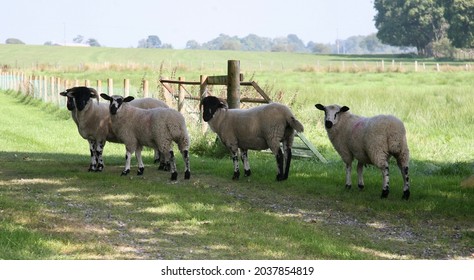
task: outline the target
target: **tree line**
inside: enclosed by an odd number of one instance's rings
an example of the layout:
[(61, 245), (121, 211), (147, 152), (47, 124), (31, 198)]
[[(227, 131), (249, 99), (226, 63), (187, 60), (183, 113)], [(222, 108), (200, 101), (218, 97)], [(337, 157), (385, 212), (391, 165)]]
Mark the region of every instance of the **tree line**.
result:
[(377, 30), (377, 37), (383, 43), (395, 46), (411, 46), (415, 47), (419, 55), (428, 56), (437, 56), (439, 52), (448, 52), (453, 51), (453, 48), (465, 48), (470, 49), (474, 48), (474, 0), (374, 0), (374, 7), (377, 13), (374, 19)]

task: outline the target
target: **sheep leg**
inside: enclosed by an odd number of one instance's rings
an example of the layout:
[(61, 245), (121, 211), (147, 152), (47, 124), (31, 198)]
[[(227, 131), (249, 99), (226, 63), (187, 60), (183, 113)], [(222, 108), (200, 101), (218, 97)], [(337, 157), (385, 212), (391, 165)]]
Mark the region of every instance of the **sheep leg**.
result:
[(131, 158), (131, 154), (132, 154), (127, 148), (125, 158), (126, 160), (125, 167), (121, 174), (121, 176), (123, 176), (129, 174), (130, 170)]
[[(155, 164), (160, 162), (160, 155), (159, 151), (155, 149), (154, 152), (154, 162)], [(161, 168), (161, 165), (160, 166)]]
[(169, 165), (167, 163), (166, 165), (165, 157), (162, 153), (157, 150), (155, 150), (154, 155), (154, 162), (155, 164), (159, 162), (158, 170), (169, 171), (170, 169)]
[(409, 180), (409, 173), (408, 160), (404, 158), (405, 159), (401, 159), (399, 156), (397, 159), (397, 163), (402, 175), (404, 184), (403, 191), (402, 199), (408, 200), (410, 195), (410, 191), (409, 189), (410, 185)]
[(185, 175), (184, 179), (190, 179), (191, 176), (190, 169), (189, 151), (188, 150), (184, 150), (182, 153), (183, 158), (185, 166)]
[(284, 154), (285, 158), (284, 162), (285, 166), (285, 170), (284, 177), (285, 180), (288, 179), (290, 166), (291, 162), (292, 154), (291, 148), (287, 147)]
[(382, 185), (383, 190), (382, 191), (381, 198), (387, 198), (389, 193), (389, 169), (388, 162), (386, 165), (381, 168), (383, 179), (383, 187)]
[(351, 178), (352, 166), (352, 162), (350, 163), (346, 163), (346, 181), (345, 188), (347, 189), (351, 189), (352, 185)]
[(138, 164), (138, 168), (137, 175), (139, 176), (143, 175), (144, 171), (144, 165), (141, 154), (142, 148), (143, 147), (137, 147), (136, 152), (135, 150), (135, 154)]
[(241, 159), (243, 163), (244, 167), (244, 174), (245, 176), (249, 176), (251, 175), (250, 164), (249, 166), (248, 155), (248, 150), (241, 150)]
[(240, 176), (239, 165), (238, 154), (237, 152), (238, 150), (234, 151), (231, 151), (232, 155), (232, 159), (234, 167), (234, 173), (232, 179), (234, 180), (238, 180)]
[(171, 179), (172, 181), (177, 180), (178, 175), (175, 160), (174, 153), (171, 149), (169, 152), (170, 157), (169, 160), (170, 169), (171, 173)]
[(278, 149), (278, 151), (276, 155), (277, 167), (278, 172), (277, 177), (276, 176), (277, 181), (281, 181), (285, 179), (284, 176), (284, 157), (283, 153), (281, 149)]
[(96, 150), (97, 166), (96, 171), (100, 172), (103, 171), (104, 167), (104, 161), (102, 156), (104, 147), (105, 147), (105, 141), (103, 142), (100, 141), (96, 142)]
[(90, 151), (91, 161), (88, 171), (90, 172), (92, 171), (96, 171), (97, 162), (96, 159), (95, 145), (95, 141), (89, 140), (88, 139)]
[(360, 162), (359, 161), (357, 166), (358, 182), (358, 186), (360, 190), (363, 190), (365, 185), (364, 183), (363, 176), (363, 172), (364, 164)]

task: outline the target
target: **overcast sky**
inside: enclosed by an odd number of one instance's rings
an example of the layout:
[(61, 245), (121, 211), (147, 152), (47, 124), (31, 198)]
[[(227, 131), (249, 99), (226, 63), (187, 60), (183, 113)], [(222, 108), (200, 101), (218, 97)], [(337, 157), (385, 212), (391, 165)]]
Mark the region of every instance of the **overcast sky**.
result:
[(4, 43), (7, 38), (17, 38), (28, 44), (41, 45), (48, 41), (61, 43), (70, 42), (78, 35), (82, 35), (85, 39), (94, 38), (103, 46), (114, 47), (137, 47), (139, 40), (146, 38), (150, 35), (157, 35), (163, 43), (171, 43), (176, 50), (184, 48), (188, 40), (195, 40), (199, 43), (204, 43), (217, 37), (221, 34), (242, 37), (252, 34), (267, 38), (285, 37), (289, 34), (295, 34), (306, 43), (310, 41), (321, 43), (333, 43), (337, 38), (342, 39), (355, 35), (368, 35), (375, 32), (373, 0), (236, 0), (232, 1), (220, 0), (68, 0), (2, 0), (0, 13), (0, 43)]

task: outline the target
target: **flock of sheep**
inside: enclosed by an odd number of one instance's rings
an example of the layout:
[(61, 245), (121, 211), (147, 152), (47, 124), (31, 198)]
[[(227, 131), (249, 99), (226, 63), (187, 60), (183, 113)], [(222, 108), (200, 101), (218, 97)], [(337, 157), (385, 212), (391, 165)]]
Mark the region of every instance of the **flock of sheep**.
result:
[[(170, 170), (172, 180), (177, 180), (178, 176), (172, 145), (176, 143), (184, 161), (184, 179), (190, 179), (191, 175), (189, 155), (190, 142), (185, 120), (181, 113), (169, 107), (162, 101), (152, 98), (135, 99), (130, 96), (126, 97), (115, 95), (100, 94), (109, 104), (99, 103), (99, 95), (95, 89), (87, 87), (73, 87), (59, 94), (67, 98), (67, 107), (71, 114), (81, 136), (89, 142), (91, 158), (89, 171), (102, 171), (104, 167), (102, 152), (107, 141), (124, 144), (126, 149), (126, 162), (122, 175), (129, 174), (131, 157), (134, 152), (138, 163), (138, 175), (143, 175), (144, 169), (141, 153), (144, 145), (155, 149), (155, 162), (160, 162), (159, 169)], [(295, 132), (303, 132), (304, 127), (295, 117), (287, 106), (276, 103), (272, 103), (245, 110), (239, 109), (228, 109), (226, 101), (213, 96), (207, 96), (201, 100), (203, 118), (231, 153), (234, 167), (233, 180), (239, 179), (240, 173), (238, 153), (239, 149), (244, 168), (244, 176), (250, 176), (251, 172), (247, 154), (248, 150), (259, 150), (270, 149), (275, 156), (277, 164), (277, 181), (288, 179), (292, 154), (292, 148)], [(404, 125), (400, 120), (393, 116), (381, 115), (369, 118), (362, 117), (351, 114), (348, 107), (335, 105), (325, 106), (316, 103), (316, 108), (325, 112), (325, 127), (330, 140), (346, 165), (346, 188), (351, 188), (351, 173), (353, 160), (357, 159), (358, 187), (363, 190), (364, 184), (362, 173), (364, 165), (372, 164), (381, 170), (383, 178), (381, 198), (386, 198), (389, 193), (389, 160), (391, 156), (395, 157), (403, 178), (403, 199), (408, 199), (410, 195), (409, 186), (409, 153)]]

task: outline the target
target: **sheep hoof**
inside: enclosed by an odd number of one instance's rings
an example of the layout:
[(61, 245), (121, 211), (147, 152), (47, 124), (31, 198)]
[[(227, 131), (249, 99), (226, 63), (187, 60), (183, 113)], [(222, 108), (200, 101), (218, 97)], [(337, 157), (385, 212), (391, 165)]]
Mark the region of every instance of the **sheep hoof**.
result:
[(98, 164), (96, 170), (96, 172), (102, 172), (104, 168), (104, 165), (102, 164)]
[(365, 186), (360, 184), (358, 186), (361, 191), (363, 190)]
[(250, 169), (248, 170), (244, 170), (244, 175), (247, 177), (251, 175), (251, 170)]
[(177, 172), (173, 172), (171, 175), (171, 180), (173, 181), (177, 180), (178, 174)]
[(190, 171), (186, 170), (188, 171), (185, 171), (185, 175), (184, 178), (185, 180), (190, 179), (191, 175)]
[(140, 176), (144, 174), (144, 167), (140, 167), (137, 172), (137, 175)]
[(96, 167), (94, 165), (90, 165), (88, 171), (89, 172), (95, 172), (96, 171)]
[(234, 172), (234, 176), (233, 174), (232, 180), (239, 180), (240, 174), (240, 172), (236, 171), (238, 172)]
[(352, 186), (353, 185), (347, 184), (346, 183), (345, 188), (348, 190), (350, 190)]
[(384, 198), (387, 198), (389, 193), (389, 190), (387, 189), (385, 190), (383, 190), (381, 196), (382, 200)]
[(124, 170), (123, 170), (121, 174), (121, 176), (124, 176), (129, 174), (130, 172), (130, 170), (128, 169)]
[(160, 164), (158, 168), (158, 170), (169, 171), (171, 170), (170, 165), (171, 164), (161, 163)]
[(410, 191), (408, 190), (404, 191), (403, 194), (402, 199), (408, 200), (410, 195)]
[(276, 176), (276, 180), (278, 181), (282, 181), (288, 179), (283, 175), (279, 174)]

